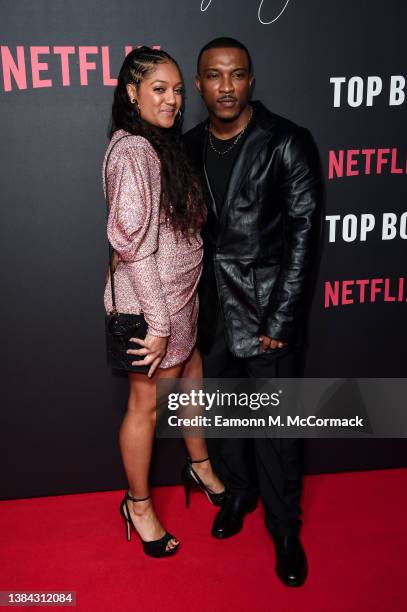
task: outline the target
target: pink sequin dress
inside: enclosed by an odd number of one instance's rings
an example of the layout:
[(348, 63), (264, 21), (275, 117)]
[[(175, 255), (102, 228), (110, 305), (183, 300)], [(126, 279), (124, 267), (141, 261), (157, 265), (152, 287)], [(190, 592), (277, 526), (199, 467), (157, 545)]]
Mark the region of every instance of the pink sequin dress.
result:
[[(167, 368), (184, 362), (191, 353), (196, 341), (198, 309), (197, 287), (202, 269), (202, 240), (200, 235), (191, 235), (190, 242), (184, 237), (176, 234), (160, 213), (160, 196), (161, 184), (159, 159), (151, 144), (141, 136), (129, 135), (125, 130), (118, 130), (113, 135), (105, 156), (103, 166), (103, 188), (108, 193), (109, 209), (107, 233), (111, 245), (120, 255), (121, 259), (114, 273), (116, 305), (119, 312), (138, 314), (142, 311), (147, 322), (149, 334), (169, 337), (166, 354), (159, 367)], [(104, 292), (104, 305), (107, 313), (112, 309), (111, 285), (109, 279)], [(108, 155), (114, 145), (108, 161), (105, 186), (105, 167)], [(128, 135), (115, 145), (121, 137)]]

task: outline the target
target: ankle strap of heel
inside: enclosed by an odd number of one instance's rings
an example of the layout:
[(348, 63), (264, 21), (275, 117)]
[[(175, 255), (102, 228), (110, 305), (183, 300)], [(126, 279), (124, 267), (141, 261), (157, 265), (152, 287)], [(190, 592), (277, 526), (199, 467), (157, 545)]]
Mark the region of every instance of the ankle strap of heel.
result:
[(202, 463), (209, 460), (209, 457), (205, 458), (206, 459), (196, 460), (192, 460), (190, 457), (188, 458), (190, 463)]
[(146, 496), (148, 497), (142, 498), (135, 498), (130, 495), (128, 491), (126, 491), (125, 496), (125, 498), (134, 502), (140, 502), (145, 501), (151, 498), (151, 495)]

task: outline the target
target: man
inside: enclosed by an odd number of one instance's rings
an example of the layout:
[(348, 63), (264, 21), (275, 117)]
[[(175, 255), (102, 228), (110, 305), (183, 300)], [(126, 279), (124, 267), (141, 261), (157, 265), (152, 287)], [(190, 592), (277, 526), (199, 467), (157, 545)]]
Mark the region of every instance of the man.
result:
[[(205, 377), (242, 377), (269, 378), (298, 376), (299, 346), (303, 324), (305, 292), (321, 185), (318, 155), (309, 131), (269, 111), (259, 102), (250, 102), (250, 93), (254, 78), (251, 59), (246, 47), (234, 39), (220, 38), (208, 43), (199, 53), (196, 84), (208, 111), (208, 119), (187, 133), (184, 138), (188, 155), (207, 186), (209, 207), (208, 218), (204, 231), (204, 269), (200, 286), (199, 341), (203, 359)], [(299, 504), (302, 487), (302, 441), (294, 439), (252, 439), (209, 440), (214, 468), (227, 486), (230, 495), (213, 522), (212, 535), (218, 538), (232, 537), (242, 529), (245, 514), (255, 508), (259, 491), (265, 508), (265, 523), (275, 542), (278, 576), (288, 586), (302, 585), (307, 575), (307, 561), (299, 536), (302, 510)]]

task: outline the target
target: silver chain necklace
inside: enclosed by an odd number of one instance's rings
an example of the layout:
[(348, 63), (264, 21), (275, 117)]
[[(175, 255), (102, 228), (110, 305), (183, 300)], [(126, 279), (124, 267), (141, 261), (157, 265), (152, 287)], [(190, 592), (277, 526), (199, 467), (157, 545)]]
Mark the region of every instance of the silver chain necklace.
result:
[(221, 156), (225, 155), (233, 149), (233, 148), (241, 138), (245, 132), (252, 118), (253, 114), (253, 107), (249, 107), (251, 108), (250, 116), (247, 122), (242, 131), (238, 133), (233, 142), (226, 150), (222, 151), (217, 150), (214, 145), (213, 142), (212, 138), (213, 136), (211, 131), (209, 128), (209, 142), (211, 147), (214, 152)]

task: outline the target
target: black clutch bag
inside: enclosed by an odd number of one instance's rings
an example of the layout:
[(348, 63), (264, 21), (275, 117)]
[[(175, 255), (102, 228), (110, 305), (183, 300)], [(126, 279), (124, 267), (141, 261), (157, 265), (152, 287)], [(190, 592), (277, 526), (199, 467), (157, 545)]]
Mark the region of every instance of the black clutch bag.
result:
[[(138, 314), (118, 313), (116, 306), (114, 279), (114, 274), (112, 262), (112, 247), (108, 241), (109, 251), (109, 264), (112, 299), (112, 311), (105, 315), (105, 331), (107, 355), (107, 362), (108, 366), (114, 369), (136, 372), (148, 373), (150, 365), (130, 365), (135, 361), (142, 360), (144, 356), (139, 356), (128, 354), (125, 351), (130, 348), (133, 349), (142, 348), (138, 343), (130, 342), (130, 338), (137, 338), (144, 339), (147, 333), (148, 325), (144, 317), (143, 313)], [(105, 184), (107, 215), (109, 215), (109, 208), (107, 192), (107, 165), (113, 146), (105, 163)], [(115, 144), (124, 138), (129, 136), (122, 136)]]

